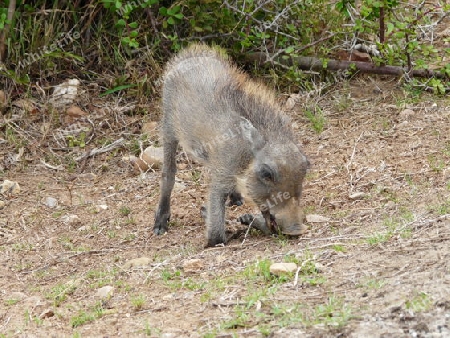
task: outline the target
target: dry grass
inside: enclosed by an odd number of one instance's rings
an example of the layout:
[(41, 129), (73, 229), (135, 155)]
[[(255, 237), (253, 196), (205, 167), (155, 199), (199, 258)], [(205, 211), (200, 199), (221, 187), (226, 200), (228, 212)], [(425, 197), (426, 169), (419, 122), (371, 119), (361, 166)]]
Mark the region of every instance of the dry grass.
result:
[[(251, 210), (246, 207), (229, 209), (229, 229), (243, 234), (224, 247), (203, 249), (204, 229), (199, 210), (205, 198), (205, 180), (195, 181), (192, 174), (198, 167), (180, 156), (178, 178), (186, 186), (183, 191), (174, 193), (171, 230), (166, 236), (154, 237), (150, 231), (157, 199), (160, 172), (150, 172), (143, 176), (135, 177), (121, 159), (123, 154), (137, 151), (142, 121), (158, 119), (156, 110), (143, 118), (127, 114), (129, 108), (81, 96), (78, 103), (91, 113), (85, 123), (92, 131), (86, 134), (86, 146), (82, 148), (55, 137), (57, 131), (66, 127), (61, 120), (62, 114), (43, 105), (39, 112), (20, 116), (6, 115), (2, 122), (2, 178), (18, 182), (23, 190), (17, 195), (0, 195), (5, 204), (0, 217), (0, 249), (2, 257), (0, 287), (3, 304), (0, 311), (0, 335), (117, 336), (159, 336), (165, 333), (177, 336), (277, 336), (383, 336), (448, 334), (449, 265), (450, 163), (450, 107), (448, 99), (425, 95), (417, 96), (402, 89), (392, 80), (359, 77), (332, 87), (320, 95), (297, 95), (297, 106), (290, 112), (298, 132), (298, 138), (313, 164), (305, 185), (303, 203), (306, 213), (327, 216), (330, 222), (310, 224), (308, 233), (301, 238), (265, 237), (236, 223), (237, 216)], [(276, 279), (267, 272), (268, 264), (280, 261), (295, 261), (301, 268), (296, 275)], [(324, 130), (318, 135), (303, 112), (311, 107), (320, 109), (324, 118)], [(74, 161), (94, 148), (104, 146), (121, 138), (125, 140), (124, 147)], [(197, 271), (190, 273), (183, 271), (183, 263), (197, 258), (203, 263)], [(100, 299), (96, 292), (107, 284), (114, 287), (113, 295)], [(124, 266), (130, 259), (148, 257), (144, 266)], [(48, 208), (41, 203), (48, 196), (58, 199), (58, 207)], [(155, 141), (156, 135), (140, 141), (145, 145)], [(55, 168), (43, 165), (41, 159)], [(414, 113), (404, 113), (406, 107)]]

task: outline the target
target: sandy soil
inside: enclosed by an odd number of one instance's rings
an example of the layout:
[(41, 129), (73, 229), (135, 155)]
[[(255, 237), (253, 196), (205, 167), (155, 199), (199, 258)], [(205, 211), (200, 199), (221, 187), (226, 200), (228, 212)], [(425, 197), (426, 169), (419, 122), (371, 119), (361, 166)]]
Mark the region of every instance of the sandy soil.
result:
[[(90, 115), (74, 123), (66, 123), (42, 108), (14, 121), (10, 114), (3, 116), (0, 155), (2, 167), (0, 182), (6, 179), (19, 183), (20, 192), (0, 195), (5, 205), (0, 211), (0, 337), (114, 337), (118, 336), (197, 337), (449, 337), (450, 330), (450, 98), (408, 92), (391, 79), (379, 77), (359, 77), (316, 93), (306, 93), (289, 97), (297, 103), (288, 113), (292, 117), (299, 141), (313, 165), (306, 179), (302, 204), (306, 215), (318, 215), (328, 218), (319, 222), (307, 222), (308, 232), (300, 238), (268, 237), (237, 223), (236, 218), (243, 213), (255, 211), (248, 205), (228, 209), (229, 231), (240, 234), (224, 247), (204, 249), (204, 227), (199, 210), (205, 200), (207, 185), (205, 170), (187, 159), (180, 149), (177, 191), (173, 195), (172, 223), (168, 234), (156, 238), (151, 232), (158, 195), (160, 170), (137, 176), (122, 157), (136, 150), (143, 122), (157, 121), (157, 107), (144, 117), (128, 115), (126, 109), (91, 101), (86, 95), (77, 102)], [(86, 147), (68, 143), (68, 137), (58, 138), (69, 125), (87, 125)], [(267, 274), (268, 264), (294, 260), (300, 267), (297, 273), (279, 278)], [(73, 159), (122, 137), (124, 146), (78, 161)], [(323, 132), (313, 131), (313, 123), (303, 114), (306, 109), (323, 115)], [(157, 141), (157, 131), (151, 131), (143, 146)], [(54, 198), (58, 205), (52, 206), (48, 197)]]

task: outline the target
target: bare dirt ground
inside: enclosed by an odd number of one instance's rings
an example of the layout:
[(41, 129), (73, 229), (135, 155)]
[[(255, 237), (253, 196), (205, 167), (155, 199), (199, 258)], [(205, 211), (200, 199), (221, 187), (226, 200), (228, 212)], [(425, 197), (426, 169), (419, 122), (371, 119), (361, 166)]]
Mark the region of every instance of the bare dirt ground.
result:
[[(299, 238), (267, 237), (236, 222), (237, 216), (253, 210), (249, 205), (228, 209), (229, 229), (240, 235), (226, 246), (204, 249), (204, 226), (199, 211), (206, 197), (206, 182), (202, 168), (187, 160), (180, 150), (177, 191), (173, 194), (172, 224), (168, 234), (156, 238), (151, 232), (158, 195), (160, 170), (137, 176), (121, 158), (135, 149), (143, 121), (157, 120), (157, 109), (143, 117), (125, 115), (125, 109), (99, 107), (103, 105), (80, 97), (78, 104), (88, 110), (90, 121), (86, 147), (74, 143), (57, 146), (56, 128), (65, 128), (64, 124), (43, 109), (17, 121), (4, 115), (0, 153), (2, 160), (1, 182), (5, 179), (19, 183), (21, 192), (0, 194), (5, 205), (0, 211), (0, 337), (114, 337), (118, 336), (193, 337), (449, 337), (450, 331), (450, 98), (410, 92), (397, 85), (396, 80), (378, 77), (360, 77), (339, 84), (321, 93), (307, 93), (292, 97), (297, 103), (288, 114), (292, 117), (299, 141), (312, 163), (304, 188), (303, 207), (310, 220), (307, 234)], [(275, 262), (295, 262), (300, 267), (295, 274), (279, 277), (268, 274), (268, 266)], [(73, 160), (94, 148), (121, 138), (125, 139), (124, 146), (80, 161)], [(304, 110), (316, 111), (315, 119), (305, 117)], [(144, 144), (158, 139), (155, 130)], [(58, 204), (52, 207), (48, 197), (54, 198)], [(325, 217), (317, 223), (312, 215)]]

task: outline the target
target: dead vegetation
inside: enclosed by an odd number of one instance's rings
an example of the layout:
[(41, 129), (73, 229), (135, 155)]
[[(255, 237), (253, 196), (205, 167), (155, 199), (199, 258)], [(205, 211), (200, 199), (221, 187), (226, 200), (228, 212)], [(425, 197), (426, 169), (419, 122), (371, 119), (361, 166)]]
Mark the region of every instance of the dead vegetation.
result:
[[(448, 98), (420, 94), (398, 87), (395, 81), (378, 78), (359, 77), (315, 93), (292, 95), (287, 100), (299, 141), (313, 164), (307, 177), (302, 204), (309, 218), (307, 235), (297, 238), (267, 237), (236, 223), (237, 216), (252, 210), (247, 206), (229, 208), (227, 228), (239, 234), (229, 245), (204, 250), (204, 225), (199, 213), (206, 196), (203, 170), (180, 153), (170, 229), (167, 235), (154, 237), (151, 230), (157, 199), (159, 170), (136, 175), (122, 159), (122, 155), (137, 154), (147, 145), (158, 145), (155, 130), (146, 136), (140, 135), (143, 123), (157, 120), (156, 109), (143, 116), (131, 114), (129, 108), (91, 98), (82, 83), (75, 103), (87, 114), (66, 125), (64, 110), (53, 110), (42, 100), (33, 100), (31, 111), (13, 104), (1, 120), (1, 181), (10, 180), (19, 184), (20, 191), (2, 191), (0, 222), (1, 277), (0, 337), (52, 335), (78, 337), (131, 335), (136, 336), (192, 337), (261, 336), (285, 337), (300, 336), (347, 336), (444, 337), (450, 334), (449, 282), (450, 200), (450, 106)], [(299, 267), (295, 273), (277, 277), (270, 274), (269, 267), (273, 262), (294, 262)], [(74, 125), (86, 133), (60, 134)]]

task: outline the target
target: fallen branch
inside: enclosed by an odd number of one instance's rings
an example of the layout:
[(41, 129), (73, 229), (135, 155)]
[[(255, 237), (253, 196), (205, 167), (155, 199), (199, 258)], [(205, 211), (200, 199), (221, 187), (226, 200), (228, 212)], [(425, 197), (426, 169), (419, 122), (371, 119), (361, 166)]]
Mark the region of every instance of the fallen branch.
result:
[(125, 138), (121, 138), (104, 147), (100, 148), (95, 148), (87, 152), (83, 155), (76, 158), (75, 160), (78, 161), (103, 153), (108, 152), (112, 150), (121, 146), (125, 142)]
[(255, 62), (259, 65), (263, 65), (267, 64), (276, 63), (286, 66), (294, 66), (304, 70), (321, 71), (326, 69), (334, 71), (339, 70), (356, 70), (364, 73), (392, 75), (399, 76), (407, 75), (410, 77), (422, 77), (426, 78), (433, 77), (446, 79), (450, 78), (442, 73), (431, 70), (423, 69), (413, 69), (409, 71), (405, 68), (398, 66), (377, 66), (373, 63), (357, 61), (327, 60), (314, 57), (303, 57), (301, 56), (284, 58), (280, 56), (274, 56), (261, 52), (247, 54), (245, 57), (249, 62)]

